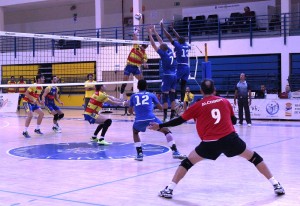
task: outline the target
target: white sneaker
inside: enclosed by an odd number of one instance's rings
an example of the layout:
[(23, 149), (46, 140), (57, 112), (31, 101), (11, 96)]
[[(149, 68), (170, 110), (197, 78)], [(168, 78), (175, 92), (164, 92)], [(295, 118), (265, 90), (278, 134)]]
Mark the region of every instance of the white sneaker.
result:
[(240, 123), (236, 123), (237, 126), (241, 126), (241, 124)]
[(247, 124), (249, 128), (250, 126), (251, 128), (252, 124)]

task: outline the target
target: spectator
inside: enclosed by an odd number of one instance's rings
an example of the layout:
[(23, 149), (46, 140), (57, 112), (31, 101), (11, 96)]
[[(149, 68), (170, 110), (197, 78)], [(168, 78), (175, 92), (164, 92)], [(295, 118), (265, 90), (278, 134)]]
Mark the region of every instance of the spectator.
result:
[(189, 87), (186, 87), (186, 90), (184, 100), (184, 106), (183, 104), (184, 111), (188, 108), (193, 101), (194, 99), (194, 94), (192, 93), (191, 92)]
[(280, 98), (285, 99), (291, 99), (292, 98), (292, 94), (291, 89), (289, 85), (286, 85), (285, 90), (285, 92), (283, 92), (280, 94)]
[[(7, 84), (12, 85), (13, 85), (17, 84), (15, 80), (15, 77), (13, 76), (12, 75), (10, 79), (7, 83)], [(17, 88), (15, 87), (10, 87), (7, 89), (7, 93), (16, 93), (17, 92)]]
[(85, 110), (89, 102), (91, 97), (95, 92), (95, 85), (88, 84), (90, 83), (94, 83), (97, 81), (94, 81), (93, 77), (93, 73), (92, 75), (91, 73), (87, 75), (87, 79), (89, 80), (85, 81), (85, 95), (84, 108)]
[(260, 91), (256, 92), (255, 97), (255, 98), (259, 99), (263, 99), (266, 98), (267, 92), (265, 85), (261, 85), (261, 87)]
[(246, 28), (248, 28), (250, 25), (251, 22), (252, 27), (256, 26), (255, 12), (250, 10), (250, 7), (248, 6), (247, 5), (244, 9), (243, 18), (244, 16), (244, 21), (243, 23)]

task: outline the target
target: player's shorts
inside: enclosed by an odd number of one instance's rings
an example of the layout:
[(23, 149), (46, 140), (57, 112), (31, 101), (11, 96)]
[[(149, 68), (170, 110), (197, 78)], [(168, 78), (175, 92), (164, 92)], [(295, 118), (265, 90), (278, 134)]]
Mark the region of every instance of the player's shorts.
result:
[(84, 118), (86, 122), (87, 120), (90, 124), (94, 124), (96, 120), (95, 118), (87, 114), (84, 114)]
[(164, 92), (170, 91), (172, 89), (176, 90), (176, 88), (177, 80), (176, 75), (163, 75), (162, 80), (161, 91)]
[(155, 122), (159, 124), (163, 123), (160, 121), (162, 120), (160, 120), (156, 117), (154, 118), (149, 120), (141, 121), (134, 122), (133, 127), (136, 130), (141, 132), (145, 132), (147, 127), (148, 127), (150, 122)]
[(45, 104), (45, 106), (49, 113), (53, 112), (51, 111), (56, 111), (60, 110), (60, 107), (59, 107), (54, 104)]
[(26, 112), (31, 112), (29, 111), (33, 112), (38, 109), (40, 109), (40, 107), (38, 105), (27, 102), (23, 102), (23, 105)]
[(195, 149), (196, 153), (200, 156), (207, 159), (216, 160), (223, 152), (227, 157), (231, 157), (239, 155), (246, 150), (246, 143), (239, 137), (237, 133), (234, 132), (216, 141), (212, 141), (206, 142), (202, 141)]
[(177, 67), (177, 71), (176, 76), (177, 74), (177, 80), (183, 79), (182, 80), (188, 81), (188, 80), (190, 73), (190, 67), (188, 65), (182, 64), (178, 64)]
[(126, 65), (125, 69), (124, 70), (124, 75), (128, 76), (132, 73), (133, 75), (137, 75), (141, 74), (141, 71), (138, 69), (140, 68), (134, 65)]

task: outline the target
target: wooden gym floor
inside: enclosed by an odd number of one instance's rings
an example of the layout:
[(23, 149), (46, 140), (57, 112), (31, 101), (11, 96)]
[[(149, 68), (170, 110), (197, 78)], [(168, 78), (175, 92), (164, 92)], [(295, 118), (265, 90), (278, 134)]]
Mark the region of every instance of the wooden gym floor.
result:
[[(29, 132), (32, 137), (26, 140), (22, 135), (25, 119), (25, 114), (23, 110), (16, 113), (0, 113), (0, 160), (0, 206), (70, 206), (115, 205), (181, 205), (188, 206), (239, 205), (243, 206), (258, 205), (291, 206), (300, 204), (300, 191), (299, 187), (300, 177), (300, 168), (299, 141), (300, 127), (299, 122), (277, 121), (253, 121), (253, 127), (236, 126), (236, 130), (248, 145), (262, 156), (275, 176), (285, 188), (287, 194), (278, 198), (274, 193), (272, 186), (255, 168), (252, 164), (239, 157), (229, 158), (222, 156), (215, 161), (205, 161), (193, 167), (175, 189), (173, 199), (169, 200), (158, 197), (158, 191), (164, 188), (170, 181), (180, 161), (171, 158), (171, 151), (157, 155), (145, 157), (143, 162), (137, 162), (130, 156), (119, 159), (112, 158), (96, 160), (69, 159), (65, 160), (57, 159), (42, 159), (10, 155), (9, 151), (13, 149), (41, 145), (68, 145), (72, 143), (89, 143), (89, 139), (96, 126), (90, 125), (82, 119), (82, 110), (63, 109), (66, 118), (61, 121), (62, 133), (55, 133), (51, 130), (52, 124), (52, 117), (47, 113), (40, 128), (45, 134), (40, 136), (33, 134), (37, 119), (32, 120)], [(132, 122), (133, 116), (122, 116), (123, 110), (114, 110), (110, 115), (113, 122), (106, 135), (107, 141), (124, 143), (124, 145), (132, 143)], [(179, 150), (187, 155), (199, 142), (193, 121), (171, 129)], [(144, 143), (167, 146), (164, 136), (160, 133), (152, 131), (140, 134)], [(95, 151), (88, 148), (74, 148), (62, 152), (87, 154)], [(27, 155), (34, 155), (45, 152), (41, 150), (29, 150)], [(161, 117), (161, 113), (157, 113), (158, 117)], [(131, 154), (135, 154), (134, 148)]]

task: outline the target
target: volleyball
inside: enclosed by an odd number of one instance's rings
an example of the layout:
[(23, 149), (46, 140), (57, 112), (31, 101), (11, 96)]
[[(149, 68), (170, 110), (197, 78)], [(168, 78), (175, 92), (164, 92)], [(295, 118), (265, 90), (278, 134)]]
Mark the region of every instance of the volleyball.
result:
[(135, 17), (136, 20), (141, 20), (142, 18), (142, 14), (140, 13), (136, 13), (134, 17)]

